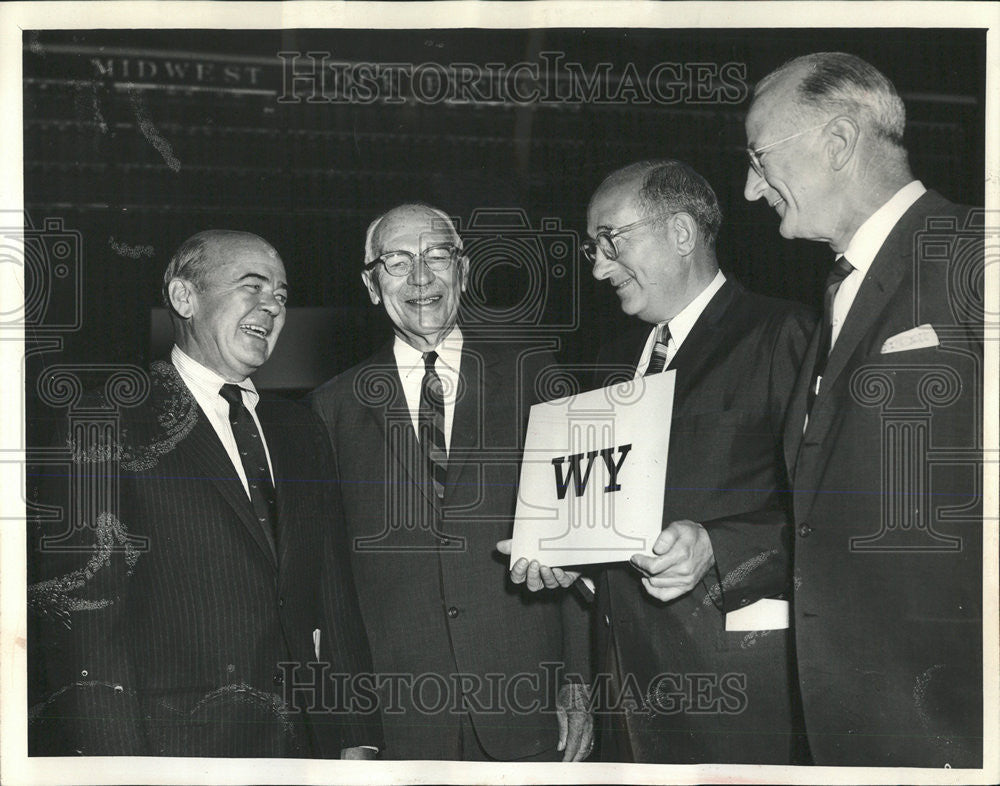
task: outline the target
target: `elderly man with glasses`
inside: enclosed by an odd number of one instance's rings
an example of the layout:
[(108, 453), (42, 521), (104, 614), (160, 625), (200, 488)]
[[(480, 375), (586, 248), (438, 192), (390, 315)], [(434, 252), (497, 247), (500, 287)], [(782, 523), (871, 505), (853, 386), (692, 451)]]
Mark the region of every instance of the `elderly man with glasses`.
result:
[(373, 305), (383, 305), (396, 337), (366, 361), (326, 383), (312, 394), (312, 403), (328, 429), (336, 460), (336, 483), (348, 531), (361, 608), (372, 649), (389, 758), (500, 761), (571, 761), (584, 759), (592, 750), (593, 726), (585, 696), (590, 651), (587, 614), (571, 595), (525, 598), (506, 583), (492, 546), (499, 538), (510, 536), (524, 427), (539, 372), (552, 361), (550, 353), (512, 345), (498, 336), (466, 337), (457, 323), (461, 297), (467, 286), (470, 262), (449, 216), (423, 204), (405, 204), (373, 220), (367, 232), (362, 279)]
[[(623, 310), (649, 326), (638, 340), (623, 339), (601, 351), (596, 384), (607, 384), (605, 370), (628, 368), (635, 378), (674, 369), (676, 377), (661, 534), (653, 547), (654, 556), (634, 555), (630, 563), (607, 565), (596, 578), (598, 675), (610, 674), (600, 741), (602, 760), (665, 763), (794, 763), (800, 760), (801, 732), (789, 642), (787, 604), (790, 588), (786, 481), (780, 454), (782, 422), (814, 322), (801, 306), (751, 293), (719, 269), (714, 244), (723, 218), (712, 187), (687, 164), (670, 159), (643, 161), (614, 172), (602, 182), (590, 202), (584, 251), (596, 280), (610, 283)], [(518, 560), (510, 576), (533, 590), (570, 585), (578, 573)]]
[(954, 204), (914, 179), (903, 142), (906, 109), (890, 80), (867, 62), (846, 53), (816, 53), (797, 58), (765, 77), (756, 88), (746, 121), (750, 160), (744, 193), (748, 200), (764, 199), (779, 214), (781, 236), (827, 243), (832, 252), (824, 300), (824, 318), (807, 353), (786, 424), (784, 453), (794, 490), (795, 629), (799, 679), (813, 760), (819, 765), (977, 767), (983, 766), (983, 509), (983, 212)]

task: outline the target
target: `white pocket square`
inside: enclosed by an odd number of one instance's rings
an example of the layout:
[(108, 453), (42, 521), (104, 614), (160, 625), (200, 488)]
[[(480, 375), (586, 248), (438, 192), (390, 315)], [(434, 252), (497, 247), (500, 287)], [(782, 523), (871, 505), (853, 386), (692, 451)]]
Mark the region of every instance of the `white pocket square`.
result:
[(924, 324), (890, 337), (883, 342), (881, 349), (881, 354), (886, 354), (916, 349), (938, 346), (940, 342), (934, 328), (929, 324)]
[(313, 631), (312, 635), (315, 657), (318, 662), (320, 658), (321, 630), (318, 628)]

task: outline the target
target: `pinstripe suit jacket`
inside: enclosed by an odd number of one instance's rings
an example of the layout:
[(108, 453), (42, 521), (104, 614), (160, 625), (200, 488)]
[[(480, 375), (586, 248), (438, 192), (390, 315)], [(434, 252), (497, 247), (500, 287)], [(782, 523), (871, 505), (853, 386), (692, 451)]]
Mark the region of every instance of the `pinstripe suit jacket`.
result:
[[(332, 519), (325, 471), (330, 453), (322, 426), (305, 407), (264, 397), (257, 408), (274, 469), (279, 524), (277, 545), (254, 517), (249, 500), (216, 433), (171, 364), (160, 362), (151, 367), (151, 395), (138, 408), (121, 410), (120, 438), (108, 451), (87, 437), (75, 443), (74, 482), (80, 492), (58, 529), (81, 525), (66, 538), (54, 537), (39, 552), (44, 579), (33, 587), (32, 599), (49, 620), (40, 628), (50, 694), (32, 737), (33, 752), (79, 752), (92, 755), (337, 756), (343, 746), (380, 743), (377, 714), (321, 711), (332, 695), (313, 693), (331, 673), (369, 672), (371, 663), (338, 522)], [(317, 661), (315, 630), (319, 629), (319, 668), (305, 665)]]

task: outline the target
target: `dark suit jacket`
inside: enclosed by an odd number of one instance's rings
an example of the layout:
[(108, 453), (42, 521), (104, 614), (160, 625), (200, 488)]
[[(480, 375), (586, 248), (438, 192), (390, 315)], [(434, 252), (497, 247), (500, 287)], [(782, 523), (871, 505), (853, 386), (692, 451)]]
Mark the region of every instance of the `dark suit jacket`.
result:
[[(982, 234), (966, 226), (966, 210), (929, 191), (910, 208), (887, 238), (863, 282), (830, 355), (823, 384), (803, 436), (806, 393), (817, 350), (815, 340), (807, 353), (786, 428), (785, 451), (794, 486), (796, 599), (795, 616), (800, 681), (811, 750), (817, 764), (979, 767), (982, 761), (982, 509)], [(890, 337), (928, 322), (938, 334), (941, 345), (882, 355), (882, 344)]]
[[(325, 482), (329, 453), (320, 423), (308, 409), (290, 402), (261, 398), (257, 410), (274, 468), (279, 524), (278, 546), (254, 516), (249, 500), (216, 433), (171, 364), (159, 361), (151, 367), (149, 397), (136, 407), (122, 409), (119, 444), (110, 444), (98, 425), (76, 435), (73, 481), (80, 491), (65, 517), (39, 528), (55, 540), (36, 541), (43, 579), (29, 587), (29, 605), (42, 616), (37, 646), (45, 654), (50, 700), (40, 709), (32, 733), (33, 752), (102, 755), (267, 756), (299, 755), (338, 756), (341, 747), (379, 742), (378, 715), (323, 711), (323, 669), (354, 674), (371, 670), (339, 521), (332, 518), (331, 487)], [(117, 411), (104, 396), (88, 400), (90, 423), (99, 424)], [(312, 670), (306, 665), (315, 661), (313, 631), (319, 628), (322, 666)], [(325, 611), (321, 602), (324, 580), (337, 602)], [(82, 519), (84, 525), (65, 540), (56, 534)], [(322, 560), (323, 551), (342, 557)]]
[(508, 582), (506, 561), (495, 549), (495, 542), (511, 535), (523, 433), (529, 406), (537, 400), (536, 383), (552, 356), (497, 343), (477, 343), (465, 337), (443, 504), (437, 512), (400, 382), (391, 342), (368, 360), (326, 383), (312, 394), (312, 404), (325, 422), (334, 448), (338, 483), (352, 548), (352, 561), (377, 673), (396, 674), (415, 687), (386, 685), (381, 694), (389, 758), (457, 758), (462, 713), (467, 708), (480, 745), (493, 759), (512, 760), (555, 749), (558, 737), (552, 699), (558, 684), (555, 663), (587, 678), (587, 617), (574, 597), (559, 592), (533, 596)]
[[(710, 301), (668, 367), (676, 373), (663, 517), (664, 528), (674, 520), (691, 519), (707, 527), (717, 564), (692, 591), (665, 604), (647, 595), (636, 572), (624, 564), (607, 568), (598, 595), (598, 652), (606, 655), (599, 672), (618, 664), (620, 684), (627, 690), (632, 679), (643, 705), (624, 716), (631, 755), (639, 762), (699, 763), (703, 762), (790, 763), (795, 737), (788, 630), (750, 633), (725, 631), (725, 612), (789, 591), (788, 498), (781, 454), (781, 429), (794, 380), (814, 324), (806, 309), (792, 303), (755, 295), (730, 278)], [(604, 370), (633, 375), (642, 349), (641, 340), (602, 352)]]

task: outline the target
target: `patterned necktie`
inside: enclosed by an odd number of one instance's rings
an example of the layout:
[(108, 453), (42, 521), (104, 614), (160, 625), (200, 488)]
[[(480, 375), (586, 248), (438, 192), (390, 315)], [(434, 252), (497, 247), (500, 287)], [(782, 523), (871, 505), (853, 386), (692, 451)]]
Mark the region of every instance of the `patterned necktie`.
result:
[(250, 498), (256, 517), (268, 535), (277, 545), (277, 516), (275, 492), (269, 470), (264, 446), (260, 437), (255, 421), (244, 405), (242, 395), (242, 389), (237, 385), (228, 382), (221, 387), (220, 394), (230, 405), (229, 419), (246, 476), (250, 493)]
[(438, 357), (434, 350), (423, 355), (425, 370), (421, 385), (419, 419), (421, 445), (426, 455), (434, 492), (439, 499), (443, 498), (447, 473), (447, 455), (445, 435), (444, 398), (442, 382), (435, 369), (435, 363)]
[(644, 377), (662, 372), (667, 362), (668, 350), (668, 346), (670, 338), (670, 333), (669, 326), (665, 323), (657, 329), (657, 335), (652, 349), (652, 353)]
[(824, 318), (820, 330), (818, 349), (807, 400), (807, 412), (811, 412), (828, 359), (831, 350), (832, 326), (832, 313), (835, 296), (842, 282), (855, 268), (842, 256), (837, 259), (835, 266), (826, 279), (824, 291)]

